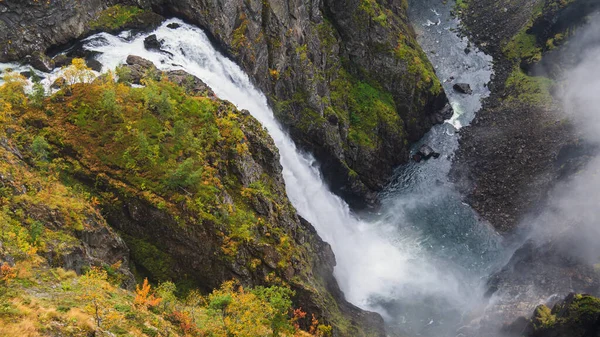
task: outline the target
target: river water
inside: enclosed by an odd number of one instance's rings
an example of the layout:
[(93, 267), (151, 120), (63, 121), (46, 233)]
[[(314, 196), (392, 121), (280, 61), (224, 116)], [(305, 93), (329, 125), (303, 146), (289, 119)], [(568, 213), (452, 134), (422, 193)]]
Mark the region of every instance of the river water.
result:
[[(466, 54), (467, 41), (457, 35), (458, 22), (450, 15), (452, 1), (445, 4), (438, 0), (415, 0), (410, 2), (410, 17), (417, 33), (419, 42), (427, 53), (446, 89), (455, 114), (449, 122), (434, 127), (414, 148), (425, 142), (443, 155), (439, 158), (419, 163), (410, 163), (397, 169), (395, 180), (381, 193), (382, 207), (378, 214), (362, 218), (352, 213), (346, 203), (329, 191), (322, 179), (312, 156), (298, 151), (293, 142), (276, 121), (264, 95), (253, 86), (248, 76), (234, 63), (216, 51), (202, 30), (176, 19), (168, 20), (152, 33), (165, 42), (163, 49), (169, 53), (145, 50), (143, 40), (151, 33), (135, 34), (124, 32), (117, 36), (105, 33), (95, 34), (84, 41), (86, 49), (99, 52), (97, 58), (107, 70), (124, 63), (128, 55), (137, 55), (152, 61), (162, 70), (182, 69), (200, 78), (211, 87), (218, 97), (230, 101), (241, 109), (246, 109), (265, 126), (280, 151), (287, 194), (300, 215), (312, 223), (322, 238), (331, 244), (337, 260), (335, 275), (348, 300), (359, 307), (379, 312), (386, 320), (390, 334), (402, 334), (432, 336), (454, 336), (457, 329), (470, 320), (481, 307), (486, 278), (504, 257), (502, 240), (489, 225), (479, 220), (474, 211), (464, 204), (448, 178), (452, 157), (458, 146), (456, 130), (469, 123), (480, 106), (480, 99), (489, 93), (485, 85), (491, 77), (491, 58), (475, 49)], [(454, 93), (452, 85), (457, 82), (468, 82), (474, 90), (473, 96)], [(60, 75), (60, 71), (52, 74), (41, 74), (47, 86)], [(180, 24), (179, 29), (170, 29), (166, 26), (174, 21)], [(2, 65), (24, 70), (16, 65)]]

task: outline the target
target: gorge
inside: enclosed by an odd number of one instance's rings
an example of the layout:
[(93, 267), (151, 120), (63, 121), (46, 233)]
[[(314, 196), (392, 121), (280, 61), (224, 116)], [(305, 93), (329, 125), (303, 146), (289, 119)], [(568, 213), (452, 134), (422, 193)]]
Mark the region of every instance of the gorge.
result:
[[(541, 206), (526, 205), (497, 222), (503, 211), (494, 212), (486, 199), (513, 197), (514, 190), (478, 195), (471, 184), (478, 178), (484, 189), (490, 164), (473, 157), (492, 146), (478, 133), (495, 132), (513, 136), (514, 128), (489, 129), (489, 109), (526, 109), (522, 105), (537, 106), (520, 96), (512, 100), (503, 98), (529, 93), (524, 87), (510, 89), (507, 70), (515, 60), (475, 39), (493, 59), (460, 35), (461, 25), (451, 12), (457, 10), (469, 29), (477, 24), (476, 9), (490, 5), (485, 1), (456, 4), (414, 0), (404, 5), (393, 4), (391, 23), (370, 26), (390, 10), (375, 5), (367, 36), (407, 29), (401, 23), (407, 14), (424, 54), (415, 45), (406, 64), (418, 63), (426, 74), (434, 70), (441, 83), (423, 76), (414, 88), (430, 93), (408, 95), (414, 100), (406, 112), (401, 102), (407, 90), (391, 78), (374, 80), (390, 63), (369, 64), (367, 74), (350, 70), (365, 64), (364, 55), (358, 57), (356, 36), (347, 36), (348, 20), (339, 3), (327, 3), (324, 33), (332, 24), (341, 42), (326, 45), (352, 61), (342, 60), (337, 75), (322, 79), (319, 66), (307, 66), (298, 74), (295, 64), (289, 80), (278, 82), (282, 67), (268, 70), (275, 84), (262, 77), (261, 51), (246, 45), (253, 28), (244, 28), (244, 43), (219, 44), (220, 53), (212, 46), (222, 33), (213, 29), (208, 34), (191, 23), (210, 28), (207, 17), (191, 20), (183, 5), (160, 7), (160, 12), (183, 17), (192, 23), (173, 18), (140, 30), (117, 30), (90, 35), (70, 49), (54, 49), (57, 55), (73, 53), (101, 63), (103, 73), (111, 70), (124, 79), (137, 69), (146, 76), (140, 88), (133, 87), (130, 105), (136, 103), (136, 90), (177, 79), (188, 94), (217, 104), (218, 129), (239, 122), (242, 137), (233, 136), (234, 150), (224, 164), (213, 158), (206, 162), (215, 167), (224, 186), (210, 191), (219, 197), (211, 211), (227, 220), (222, 224), (205, 214), (180, 221), (192, 207), (180, 201), (204, 192), (176, 182), (176, 191), (157, 189), (152, 173), (138, 158), (133, 169), (117, 159), (106, 161), (110, 142), (119, 142), (106, 118), (74, 111), (63, 113), (59, 106), (80, 106), (77, 99), (86, 98), (86, 84), (58, 88), (45, 105), (46, 117), (27, 111), (8, 114), (24, 119), (4, 132), (16, 142), (30, 132), (37, 134), (30, 147), (6, 140), (3, 146), (11, 160), (28, 162), (33, 170), (50, 170), (35, 150), (35, 139), (48, 139), (46, 158), (66, 158), (69, 168), (59, 168), (60, 183), (90, 192), (109, 226), (117, 229), (114, 246), (120, 251), (130, 250), (137, 277), (148, 276), (156, 286), (167, 281), (190, 281), (207, 294), (232, 277), (248, 287), (284, 284), (296, 292), (291, 300), (325, 323), (311, 331), (311, 322), (300, 320), (302, 328), (319, 336), (419, 336), (542, 335), (567, 331), (578, 324), (584, 333), (597, 330), (598, 304), (594, 298), (575, 294), (560, 302), (570, 292), (598, 294), (599, 278), (596, 268), (594, 193), (594, 164), (593, 137), (569, 134), (569, 125), (579, 120), (577, 116), (556, 124), (562, 139), (544, 155), (560, 162), (561, 185), (551, 184), (544, 174), (533, 184), (548, 193), (529, 197)], [(160, 84), (159, 97), (169, 96), (163, 103), (144, 98), (141, 122), (166, 124), (157, 135), (176, 130), (177, 120), (161, 113), (161, 104), (184, 108), (190, 103)], [(363, 104), (402, 115), (400, 138), (389, 134), (387, 116), (377, 115), (375, 136), (354, 119), (372, 114)], [(236, 211), (223, 211), (222, 205), (236, 209), (250, 209), (251, 237), (235, 234), (237, 223), (224, 230)], [(595, 28), (589, 25), (568, 39), (593, 51)], [(423, 162), (405, 162), (424, 143), (442, 155)], [(306, 95), (281, 105), (288, 89), (277, 86), (314, 85)], [(592, 94), (567, 91), (570, 106), (593, 106)], [(47, 89), (66, 73), (68, 68), (49, 72), (35, 71)], [(314, 46), (309, 53), (300, 46), (293, 49), (301, 64), (318, 63)], [(175, 159), (180, 168), (196, 155), (208, 151), (196, 147)], [(454, 83), (470, 83), (472, 96), (452, 91)], [(146, 142), (163, 154), (168, 149), (150, 133)], [(557, 15), (551, 1), (540, 2), (543, 15)], [(1, 68), (29, 71), (29, 64), (4, 63)], [(585, 79), (566, 76), (572, 87), (587, 86)], [(441, 114), (447, 115), (446, 96), (455, 114), (440, 125)], [(9, 261), (15, 253), (0, 247), (0, 261)], [(148, 260), (164, 258), (171, 266), (156, 268)], [(134, 118), (128, 121), (127, 131), (145, 127)], [(363, 137), (385, 138), (374, 146), (362, 143)], [(144, 41), (152, 35), (160, 46), (149, 50)], [(516, 14), (510, 4), (496, 4), (505, 13)], [(574, 138), (589, 144), (571, 151)], [(102, 144), (97, 153), (86, 153), (85, 145), (92, 146)], [(529, 162), (513, 163), (513, 168), (527, 171)], [(341, 89), (356, 97), (347, 97), (334, 91), (342, 80)], [(301, 105), (307, 101), (310, 109), (325, 110), (316, 116)], [(220, 141), (203, 145), (226, 151)], [(578, 201), (583, 195), (592, 196), (590, 205)], [(586, 307), (582, 320), (573, 307)], [(594, 6), (575, 1), (591, 14)], [(10, 212), (20, 207), (7, 197)], [(567, 172), (585, 172), (571, 181)], [(584, 108), (588, 122), (596, 110)], [(3, 185), (19, 186), (3, 175)], [(102, 126), (112, 141), (101, 140)], [(186, 229), (197, 220), (203, 229)], [(379, 316), (361, 310), (377, 312), (385, 320), (386, 332)], [(268, 58), (272, 59), (272, 41), (268, 41)], [(426, 110), (413, 124), (410, 117)], [(61, 124), (75, 126), (59, 133)], [(372, 163), (381, 151), (390, 153)], [(555, 310), (536, 306), (558, 304)], [(239, 203), (237, 193), (251, 201)], [(421, 64), (426, 53), (432, 64)], [(133, 278), (125, 262), (124, 275)], [(87, 135), (79, 140), (68, 132)], [(214, 249), (214, 262), (205, 256)], [(227, 182), (229, 174), (241, 183)], [(311, 83), (310, 76), (327, 85)], [(338, 108), (349, 108), (347, 118)], [(315, 98), (324, 102), (315, 108)], [(283, 55), (279, 65), (288, 62)]]

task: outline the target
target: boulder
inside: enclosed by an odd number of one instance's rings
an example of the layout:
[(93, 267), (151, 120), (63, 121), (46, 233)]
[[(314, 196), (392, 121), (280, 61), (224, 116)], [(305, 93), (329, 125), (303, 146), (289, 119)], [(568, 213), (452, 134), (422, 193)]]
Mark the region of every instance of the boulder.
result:
[(20, 72), (20, 76), (21, 75), (24, 77), (28, 79), (31, 78), (32, 74), (33, 74), (32, 71), (22, 71), (24, 72)]
[(175, 70), (167, 72), (167, 76), (170, 81), (175, 83), (183, 87), (189, 94), (196, 95), (208, 96), (210, 97), (215, 96), (214, 92), (202, 80), (197, 77), (190, 74), (182, 70)]
[(126, 67), (130, 70), (130, 82), (136, 84), (140, 84), (142, 79), (146, 74), (149, 70), (158, 71), (157, 69), (151, 61), (145, 59), (138, 56), (129, 55), (126, 61), (127, 63)]
[(26, 58), (26, 62), (36, 69), (47, 73), (51, 72), (55, 67), (54, 61), (48, 57), (48, 56), (41, 52), (36, 52)]
[(150, 61), (138, 56), (133, 55), (129, 55), (126, 60), (126, 64), (134, 66), (135, 65), (139, 66), (143, 68), (149, 68), (154, 66), (154, 64)]
[(425, 144), (423, 144), (419, 149), (412, 157), (412, 158), (415, 162), (419, 162), (422, 160), (426, 160), (432, 158), (437, 158), (441, 155), (440, 154), (434, 151), (429, 145)]
[(160, 50), (162, 46), (162, 41), (158, 40), (157, 35), (153, 34), (144, 39), (144, 44), (145, 48), (149, 50)]
[(73, 58), (68, 56), (64, 54), (60, 54), (53, 58), (55, 65), (55, 67), (62, 67), (71, 65), (72, 61)]
[(171, 29), (176, 29), (180, 28), (180, 24), (176, 23), (171, 23), (166, 26)]
[(473, 92), (469, 84), (465, 83), (456, 83), (455, 85), (454, 83), (453, 89), (457, 92), (464, 94), (468, 94), (469, 95), (473, 93)]
[(90, 59), (86, 60), (86, 66), (97, 72), (101, 72), (103, 67), (102, 63), (95, 59)]

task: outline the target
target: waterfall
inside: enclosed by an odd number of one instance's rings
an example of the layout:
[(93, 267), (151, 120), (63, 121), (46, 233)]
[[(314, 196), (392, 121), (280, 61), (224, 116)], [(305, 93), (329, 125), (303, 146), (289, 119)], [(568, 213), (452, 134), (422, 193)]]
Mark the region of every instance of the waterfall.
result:
[[(419, 203), (438, 203), (428, 198), (422, 198), (424, 194), (414, 195), (392, 185), (381, 197), (394, 207), (388, 207), (380, 214), (367, 221), (353, 214), (346, 203), (330, 191), (320, 175), (318, 164), (311, 155), (300, 151), (276, 120), (263, 94), (255, 88), (247, 74), (233, 62), (216, 51), (203, 31), (178, 19), (169, 19), (151, 33), (133, 33), (127, 30), (117, 36), (101, 32), (84, 40), (84, 48), (98, 53), (96, 58), (103, 66), (103, 71), (112, 70), (123, 63), (130, 54), (150, 60), (161, 70), (183, 70), (200, 78), (222, 99), (230, 101), (240, 109), (246, 109), (265, 127), (279, 149), (287, 195), (300, 215), (313, 225), (322, 239), (331, 245), (337, 260), (334, 274), (348, 301), (364, 309), (381, 313), (391, 327), (398, 326), (403, 330), (441, 336), (454, 331), (446, 328), (449, 320), (454, 328), (460, 323), (461, 318), (475, 307), (477, 295), (481, 294), (479, 276), (468, 272), (469, 268), (452, 260), (457, 256), (464, 255), (468, 258), (482, 254), (463, 239), (454, 242), (446, 238), (446, 232), (437, 231), (438, 241), (432, 239), (406, 211), (418, 209), (413, 199), (421, 199)], [(154, 33), (164, 43), (161, 51), (144, 49), (144, 38)], [(33, 70), (43, 79), (42, 83), (48, 90), (53, 81), (62, 76), (63, 70), (57, 69), (52, 74)], [(29, 65), (11, 64), (0, 64), (0, 70), (8, 68), (18, 71), (32, 70)], [(462, 231), (458, 225), (457, 236), (475, 242), (483, 237)], [(451, 208), (439, 208), (443, 218), (447, 212), (461, 213)], [(181, 26), (175, 30), (167, 27), (171, 23), (177, 23)], [(416, 175), (412, 174), (414, 183), (424, 186)], [(451, 134), (444, 128), (432, 133)], [(446, 259), (438, 253), (450, 253)], [(443, 229), (456, 225), (452, 222)]]

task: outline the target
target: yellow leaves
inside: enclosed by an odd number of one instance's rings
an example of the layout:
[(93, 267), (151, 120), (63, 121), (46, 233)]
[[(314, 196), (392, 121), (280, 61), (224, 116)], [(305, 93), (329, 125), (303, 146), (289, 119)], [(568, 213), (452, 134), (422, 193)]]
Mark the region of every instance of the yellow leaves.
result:
[(6, 109), (5, 113), (0, 112), (0, 114), (9, 114), (14, 109), (18, 107), (22, 107), (27, 100), (24, 89), (27, 84), (27, 80), (21, 75), (13, 71), (10, 71), (4, 74), (3, 79), (5, 83), (0, 86), (0, 108)]
[(134, 300), (134, 304), (139, 307), (143, 308), (154, 307), (160, 304), (163, 299), (155, 297), (154, 291), (151, 290), (151, 286), (148, 282), (147, 278), (145, 278), (142, 285), (136, 285), (136, 295)]
[(90, 83), (95, 77), (94, 73), (86, 64), (84, 59), (78, 58), (74, 58), (72, 61), (72, 66), (66, 67), (63, 74), (66, 80), (69, 85), (73, 85), (77, 83)]

